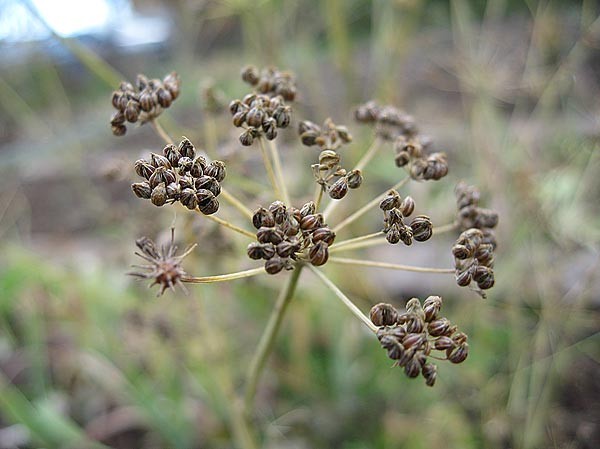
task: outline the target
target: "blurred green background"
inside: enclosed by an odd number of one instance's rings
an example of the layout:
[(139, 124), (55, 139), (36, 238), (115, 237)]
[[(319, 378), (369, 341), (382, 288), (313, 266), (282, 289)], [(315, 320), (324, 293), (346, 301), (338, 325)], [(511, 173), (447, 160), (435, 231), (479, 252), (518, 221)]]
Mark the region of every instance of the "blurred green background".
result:
[[(258, 393), (255, 426), (263, 448), (600, 448), (600, 283), (599, 270), (600, 214), (600, 6), (594, 1), (275, 0), (169, 1), (0, 1), (0, 448), (232, 448), (230, 395), (241, 386), (251, 356), (269, 314), (281, 279), (260, 277), (218, 285), (192, 286), (190, 295), (168, 293), (161, 297), (125, 276), (133, 262), (134, 240), (142, 235), (166, 237), (173, 219), (181, 245), (200, 243), (184, 265), (193, 275), (217, 274), (253, 266), (242, 250), (247, 242), (200, 218), (135, 200), (128, 186), (133, 179), (132, 161), (164, 146), (148, 126), (132, 129), (123, 138), (110, 133), (110, 95), (121, 79), (133, 80), (138, 72), (157, 78), (175, 69), (182, 79), (182, 95), (160, 120), (172, 136), (183, 135), (227, 161), (230, 183), (246, 193), (250, 208), (271, 201), (257, 153), (238, 144), (228, 113), (209, 115), (203, 107), (203, 87), (214, 85), (230, 100), (246, 93), (238, 73), (243, 64), (274, 65), (297, 73), (300, 95), (293, 117), (321, 122), (328, 116), (349, 127), (356, 141), (345, 157), (355, 161), (369, 144), (372, 131), (353, 122), (352, 107), (371, 98), (399, 106), (414, 115), (419, 125), (450, 158), (450, 175), (437, 183), (411, 183), (405, 188), (437, 225), (451, 222), (455, 213), (453, 187), (460, 178), (481, 188), (485, 206), (500, 211), (495, 285), (486, 301), (455, 285), (453, 277), (354, 268), (351, 274), (332, 265), (324, 269), (365, 312), (379, 300), (402, 306), (411, 296), (443, 295), (445, 315), (469, 334), (471, 350), (468, 360), (457, 367), (440, 364), (437, 385), (433, 389), (393, 368), (378, 344), (314, 277), (305, 277), (292, 304)], [(357, 257), (418, 265), (450, 267), (453, 235), (443, 235), (417, 248), (375, 248), (355, 253)], [(299, 146), (292, 130), (282, 136), (282, 152), (295, 199), (309, 200), (311, 150)], [(359, 206), (400, 179), (389, 149), (364, 172), (370, 185), (349, 199)], [(346, 230), (343, 239), (377, 230), (381, 219), (376, 212)], [(353, 205), (345, 204), (336, 216), (343, 218)], [(234, 212), (223, 210), (223, 216), (239, 221)]]

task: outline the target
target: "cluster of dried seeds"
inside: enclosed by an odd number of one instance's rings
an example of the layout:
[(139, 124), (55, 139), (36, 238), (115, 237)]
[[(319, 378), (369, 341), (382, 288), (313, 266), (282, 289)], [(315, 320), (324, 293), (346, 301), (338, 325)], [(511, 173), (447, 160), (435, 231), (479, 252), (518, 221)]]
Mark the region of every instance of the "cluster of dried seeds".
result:
[(135, 171), (144, 181), (132, 184), (132, 190), (139, 198), (148, 199), (156, 206), (161, 206), (179, 201), (190, 210), (198, 209), (207, 216), (218, 211), (219, 205), (217, 198), (221, 191), (220, 184), (226, 176), (225, 164), (220, 161), (209, 162), (201, 155), (196, 156), (196, 150), (190, 140), (185, 138), (176, 146), (171, 144), (164, 147), (162, 155), (152, 153), (150, 160), (139, 160), (135, 162)]
[(268, 67), (261, 70), (251, 65), (243, 68), (241, 74), (242, 80), (255, 88), (258, 93), (266, 95), (270, 97), (280, 96), (286, 101), (294, 101), (296, 97), (297, 91), (294, 74), (288, 71), (281, 71), (274, 67)]
[(425, 152), (431, 144), (430, 139), (417, 136), (411, 137), (399, 136), (394, 143), (394, 147), (396, 151), (395, 162), (398, 167), (405, 167), (412, 179), (419, 180), (439, 180), (448, 174), (448, 163), (445, 153), (438, 152), (427, 154)]
[(285, 128), (290, 124), (291, 118), (291, 108), (285, 104), (284, 98), (280, 95), (272, 97), (264, 94), (258, 94), (252, 93), (247, 95), (241, 100), (234, 100), (229, 104), (229, 109), (233, 117), (233, 126), (246, 128), (239, 137), (240, 143), (245, 146), (251, 146), (255, 138), (263, 136), (268, 140), (272, 140), (276, 138), (278, 128)]
[(487, 290), (494, 286), (495, 281), (493, 269), (494, 261), (494, 245), (485, 241), (484, 235), (482, 231), (475, 228), (471, 228), (461, 233), (458, 239), (452, 248), (452, 252), (455, 260), (456, 278), (458, 286), (469, 286), (471, 282), (475, 282), (479, 290)]
[(418, 131), (414, 118), (403, 111), (391, 105), (380, 106), (375, 101), (370, 101), (357, 107), (355, 111), (355, 118), (358, 122), (375, 125), (376, 132), (377, 136), (384, 140), (393, 141), (400, 136), (406, 136), (408, 137), (416, 135)]
[(480, 193), (476, 187), (468, 185), (462, 181), (456, 185), (455, 191), (458, 211), (458, 215), (457, 219), (459, 227), (462, 231), (472, 228), (476, 228), (481, 230), (484, 237), (482, 242), (492, 244), (494, 249), (496, 248), (496, 239), (493, 229), (498, 225), (498, 214), (496, 211), (479, 207)]
[(408, 217), (413, 213), (415, 205), (414, 200), (409, 196), (402, 199), (398, 192), (394, 190), (390, 190), (387, 195), (380, 203), (380, 208), (384, 214), (384, 227), (383, 231), (386, 235), (386, 240), (392, 244), (396, 244), (401, 241), (407, 246), (412, 244), (413, 240), (420, 242), (428, 240), (433, 235), (433, 228), (432, 223), (429, 217), (424, 215), (416, 215), (409, 225), (405, 224), (404, 219)]
[(306, 257), (312, 265), (319, 266), (327, 262), (329, 254), (328, 249), (335, 239), (335, 234), (323, 221), (323, 216), (316, 213), (316, 207), (312, 201), (305, 204), (299, 209), (292, 207), (288, 208), (280, 201), (274, 201), (268, 209), (261, 207), (255, 212), (252, 219), (253, 224), (257, 230), (257, 241), (249, 244), (247, 251), (249, 257), (256, 260), (265, 259), (265, 270), (270, 274), (276, 274), (285, 269), (293, 269), (293, 261)]
[(390, 304), (381, 303), (374, 306), (370, 312), (371, 321), (378, 327), (377, 335), (381, 345), (387, 352), (388, 357), (395, 361), (395, 365), (403, 367), (406, 375), (411, 378), (423, 375), (428, 386), (433, 386), (437, 377), (437, 366), (427, 360), (433, 350), (445, 352), (446, 359), (453, 363), (461, 363), (468, 357), (467, 335), (457, 331), (457, 326), (451, 324), (448, 319), (438, 315), (442, 305), (442, 298), (438, 296), (429, 296), (422, 305), (418, 298), (413, 298), (407, 302), (406, 312), (401, 314)]
[(139, 74), (136, 79), (135, 86), (128, 82), (122, 82), (118, 90), (114, 91), (112, 95), (112, 105), (117, 110), (110, 119), (113, 135), (120, 136), (125, 134), (127, 130), (125, 122), (134, 123), (139, 122), (143, 124), (159, 116), (164, 109), (168, 108), (179, 95), (180, 91), (180, 81), (177, 73), (173, 72), (162, 79), (148, 79), (145, 75)]

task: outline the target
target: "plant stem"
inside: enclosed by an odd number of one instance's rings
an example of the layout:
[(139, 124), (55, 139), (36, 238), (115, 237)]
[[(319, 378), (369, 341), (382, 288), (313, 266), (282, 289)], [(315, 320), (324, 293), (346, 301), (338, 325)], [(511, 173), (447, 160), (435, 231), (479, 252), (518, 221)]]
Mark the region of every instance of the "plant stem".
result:
[(204, 217), (221, 225), (238, 233), (254, 239), (257, 238), (255, 234), (251, 232), (236, 226), (229, 222), (213, 215), (204, 215)]
[(458, 229), (459, 224), (455, 221), (456, 222), (448, 223), (448, 224), (436, 227), (433, 228), (433, 235), (437, 235), (453, 231)]
[(368, 247), (376, 246), (378, 245), (387, 243), (386, 237), (377, 238), (375, 237), (370, 239), (362, 241), (345, 244), (341, 247), (337, 247), (334, 244), (330, 250), (330, 253), (341, 251), (346, 251)]
[(191, 276), (187, 277), (182, 277), (181, 281), (185, 283), (191, 283), (196, 284), (209, 283), (220, 282), (244, 278), (250, 277), (266, 273), (263, 267), (255, 268), (237, 272), (219, 275), (199, 277), (195, 277)]
[(377, 333), (377, 327), (371, 322), (369, 318), (364, 315), (360, 310), (328, 277), (320, 270), (310, 265), (309, 268), (320, 278), (323, 283), (333, 291), (344, 304), (349, 308), (351, 312), (365, 324), (372, 332)]
[(383, 231), (379, 231), (374, 233), (368, 234), (350, 239), (345, 240), (338, 243), (333, 244), (329, 249), (330, 251), (334, 250), (338, 250), (340, 248), (356, 243), (372, 239), (376, 237), (384, 235)]
[(383, 268), (424, 273), (454, 273), (455, 269), (420, 267), (398, 264), (375, 261), (335, 257), (330, 257), (328, 261), (335, 263), (351, 265), (355, 265), (369, 267)]
[(267, 324), (252, 359), (245, 389), (244, 405), (244, 409), (248, 414), (252, 408), (254, 399), (259, 381), (267, 360), (271, 352), (278, 332), (287, 308), (294, 295), (303, 266), (302, 264), (297, 264), (280, 293), (271, 313)]
[(277, 179), (274, 172), (273, 166), (270, 160), (263, 138), (259, 136), (258, 140), (264, 165), (270, 182), (278, 199), (283, 200), (283, 197), (278, 185)]
[(274, 169), (277, 180), (278, 181), (280, 190), (283, 196), (283, 199), (286, 205), (290, 206), (291, 203), (285, 180), (283, 175), (283, 171), (279, 152), (274, 140), (268, 141), (268, 143), (272, 159), (273, 159)]
[(173, 143), (173, 141), (171, 138), (157, 120), (155, 117), (154, 119), (150, 120), (150, 122), (153, 128), (157, 134), (158, 135), (162, 138), (167, 145)]
[[(336, 232), (340, 232), (339, 231), (359, 218), (371, 209), (377, 206), (390, 190), (395, 190), (400, 188), (406, 184), (410, 179), (409, 177), (406, 177), (384, 192), (359, 209), (341, 222), (332, 229)], [(325, 217), (327, 215), (329, 206), (324, 213)]]
[(324, 191), (324, 185), (320, 184), (317, 183), (316, 186), (314, 198), (314, 202), (316, 207), (317, 212), (318, 211), (320, 206)]
[(245, 206), (241, 201), (226, 190), (222, 188), (220, 196), (231, 205), (237, 209), (241, 213), (248, 218), (252, 220), (253, 213), (250, 209)]

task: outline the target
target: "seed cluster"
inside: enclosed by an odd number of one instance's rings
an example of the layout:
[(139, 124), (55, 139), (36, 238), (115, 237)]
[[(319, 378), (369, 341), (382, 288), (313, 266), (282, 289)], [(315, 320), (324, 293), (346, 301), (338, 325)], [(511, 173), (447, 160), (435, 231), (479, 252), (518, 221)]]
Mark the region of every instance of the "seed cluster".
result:
[(395, 361), (395, 366), (403, 367), (406, 375), (412, 379), (422, 374), (428, 386), (433, 386), (437, 377), (437, 366), (431, 363), (426, 360), (432, 350), (445, 351), (445, 359), (456, 364), (463, 362), (468, 357), (468, 350), (467, 335), (457, 330), (457, 326), (451, 324), (448, 319), (438, 315), (442, 305), (442, 298), (438, 296), (429, 296), (422, 305), (418, 298), (413, 298), (407, 302), (406, 312), (401, 314), (390, 304), (381, 303), (374, 306), (370, 312), (371, 321), (378, 327), (377, 335), (381, 345), (387, 352), (388, 357)]
[(417, 180), (439, 180), (448, 174), (448, 163), (445, 153), (437, 152), (426, 155), (425, 151), (431, 144), (431, 140), (417, 136), (412, 137), (400, 136), (394, 141), (394, 146), (396, 153), (395, 162), (398, 167), (406, 167), (411, 178)]
[(270, 97), (265, 94), (258, 94), (252, 93), (247, 95), (241, 100), (234, 100), (229, 104), (229, 109), (233, 117), (233, 126), (246, 128), (239, 137), (240, 143), (245, 146), (251, 146), (255, 138), (263, 136), (268, 140), (272, 140), (276, 138), (278, 128), (285, 128), (290, 124), (291, 118), (291, 108), (285, 104), (284, 98), (280, 95)]
[(266, 95), (270, 97), (280, 96), (286, 101), (294, 102), (297, 92), (294, 73), (287, 71), (281, 71), (274, 67), (268, 67), (261, 70), (251, 65), (243, 68), (241, 74), (242, 80), (255, 88), (258, 93)]
[(375, 125), (376, 132), (377, 136), (384, 140), (393, 141), (400, 136), (413, 136), (417, 134), (418, 130), (414, 118), (403, 111), (391, 105), (380, 106), (374, 101), (370, 101), (357, 107), (355, 111), (355, 118), (358, 122), (362, 123)]
[(181, 255), (177, 256), (177, 247), (174, 243), (174, 230), (172, 227), (171, 232), (171, 238), (169, 246), (158, 249), (153, 241), (147, 237), (143, 237), (136, 240), (136, 245), (141, 252), (134, 253), (149, 263), (149, 265), (133, 266), (145, 270), (141, 272), (133, 272), (128, 274), (143, 279), (153, 279), (151, 286), (159, 284), (160, 288), (157, 296), (162, 295), (167, 288), (174, 290), (174, 286), (178, 285), (185, 291), (182, 281), (187, 275), (181, 266), (181, 262), (191, 251), (195, 246), (190, 247)]
[(316, 182), (321, 185), (332, 199), (339, 200), (346, 196), (348, 189), (354, 189), (359, 188), (363, 180), (361, 171), (357, 169), (348, 171), (340, 166), (341, 158), (337, 150), (352, 141), (352, 137), (346, 127), (337, 125), (328, 117), (322, 127), (310, 121), (303, 121), (299, 123), (298, 131), (303, 144), (307, 146), (318, 146), (321, 151), (319, 155), (319, 163), (311, 165)]
[(455, 192), (457, 201), (458, 215), (457, 219), (460, 229), (464, 231), (471, 228), (476, 228), (481, 230), (484, 237), (482, 242), (492, 244), (495, 250), (497, 243), (493, 229), (497, 226), (499, 218), (496, 211), (479, 207), (480, 193), (476, 187), (467, 185), (463, 180), (456, 185)]
[(452, 252), (454, 257), (456, 270), (455, 275), (458, 286), (469, 286), (471, 282), (475, 282), (479, 290), (486, 290), (492, 288), (495, 281), (493, 269), (494, 261), (494, 245), (485, 241), (485, 237), (482, 231), (475, 228), (471, 228), (461, 233), (458, 239), (452, 248)]
[(198, 209), (207, 216), (218, 211), (219, 205), (217, 198), (221, 191), (220, 183), (224, 180), (226, 173), (225, 163), (216, 160), (209, 163), (202, 155), (196, 156), (196, 150), (189, 139), (185, 138), (176, 146), (171, 144), (164, 147), (162, 155), (152, 153), (150, 160), (139, 160), (135, 162), (135, 172), (146, 181), (132, 184), (132, 190), (139, 198), (148, 199), (156, 206), (161, 206), (179, 201), (190, 210)]
[(265, 259), (265, 270), (270, 274), (276, 274), (285, 269), (293, 269), (293, 261), (303, 258), (308, 260), (312, 265), (319, 266), (327, 262), (329, 255), (328, 249), (335, 239), (335, 234), (323, 221), (323, 216), (316, 213), (316, 207), (312, 201), (305, 204), (299, 209), (292, 207), (288, 208), (280, 201), (274, 201), (268, 209), (261, 207), (254, 213), (252, 220), (257, 232), (257, 241), (250, 244), (247, 250), (248, 256), (255, 260)]
[(396, 244), (401, 241), (408, 246), (412, 244), (414, 240), (420, 242), (428, 240), (433, 235), (433, 226), (429, 217), (424, 215), (417, 215), (408, 226), (403, 220), (408, 217), (413, 213), (415, 205), (414, 200), (409, 196), (402, 199), (398, 192), (394, 190), (390, 190), (387, 195), (380, 203), (380, 208), (384, 214), (384, 227), (383, 231), (386, 235), (386, 240), (392, 244)]
[(125, 122), (134, 123), (139, 122), (143, 124), (159, 116), (164, 109), (168, 108), (179, 95), (180, 91), (180, 81), (177, 73), (173, 72), (162, 79), (148, 79), (144, 74), (139, 74), (136, 78), (135, 86), (128, 82), (121, 82), (120, 88), (112, 93), (112, 105), (117, 110), (110, 119), (113, 135), (120, 136), (125, 134), (127, 130)]

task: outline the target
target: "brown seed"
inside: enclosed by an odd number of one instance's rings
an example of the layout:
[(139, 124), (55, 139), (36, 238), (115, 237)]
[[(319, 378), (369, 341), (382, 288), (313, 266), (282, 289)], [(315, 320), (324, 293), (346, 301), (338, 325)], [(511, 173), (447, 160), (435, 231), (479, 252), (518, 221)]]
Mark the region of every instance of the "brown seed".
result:
[(348, 173), (347, 177), (348, 181), (348, 187), (351, 189), (355, 189), (360, 187), (363, 181), (363, 179), (362, 174), (360, 170), (353, 170)]
[(370, 318), (373, 324), (379, 327), (384, 326), (391, 326), (396, 324), (398, 317), (398, 313), (394, 307), (390, 304), (384, 303), (379, 303), (372, 307), (370, 311)]
[(401, 212), (404, 217), (409, 217), (412, 213), (414, 210), (415, 204), (413, 199), (409, 196), (406, 196), (402, 201), (399, 207), (399, 208)]
[(150, 199), (152, 203), (156, 206), (162, 206), (166, 203), (167, 197), (166, 189), (164, 183), (162, 183), (153, 188)]
[(438, 337), (443, 335), (447, 332), (450, 327), (451, 323), (445, 318), (440, 318), (440, 319), (432, 321), (428, 324), (428, 333), (433, 337)]
[(248, 245), (247, 249), (247, 253), (250, 258), (254, 260), (258, 260), (263, 258), (263, 245), (257, 242), (253, 242)]
[(438, 350), (446, 350), (452, 348), (456, 345), (454, 341), (450, 337), (446, 336), (441, 336), (435, 340), (434, 343), (434, 348)]
[(148, 182), (144, 181), (144, 182), (138, 183), (134, 183), (130, 186), (137, 197), (144, 199), (149, 199), (151, 196), (152, 190)]
[(191, 210), (195, 210), (198, 205), (198, 200), (195, 189), (189, 188), (185, 188), (181, 190), (180, 198), (180, 202), (186, 207)]
[(437, 376), (437, 369), (436, 365), (428, 363), (427, 363), (423, 365), (422, 370), (422, 374), (423, 376), (426, 380), (426, 385), (432, 387), (434, 386)]
[(149, 179), (152, 174), (154, 173), (155, 169), (155, 167), (153, 166), (148, 162), (144, 160), (140, 159), (135, 162), (134, 167), (135, 171), (137, 175), (147, 179)]
[(239, 139), (240, 143), (244, 146), (250, 146), (253, 144), (254, 138), (255, 130), (251, 128), (247, 128), (241, 135), (240, 133)]
[(461, 363), (468, 357), (468, 351), (469, 345), (465, 342), (459, 346), (448, 350), (446, 352), (449, 361), (456, 364)]
[(157, 99), (159, 105), (164, 108), (168, 108), (171, 104), (173, 100), (173, 97), (169, 90), (165, 89), (167, 88), (162, 88), (157, 89), (156, 93)]
[(324, 265), (327, 261), (329, 256), (328, 247), (327, 243), (323, 241), (319, 241), (310, 248), (309, 253), (309, 258), (312, 265), (316, 266), (320, 266)]
[(205, 175), (196, 179), (193, 186), (197, 189), (205, 189), (210, 191), (214, 196), (218, 196), (221, 192), (221, 188), (219, 182), (214, 178), (210, 176)]
[(421, 370), (421, 365), (419, 362), (416, 357), (415, 357), (408, 361), (404, 367), (405, 373), (409, 378), (414, 378), (418, 376), (420, 374)]
[(284, 260), (277, 256), (275, 256), (265, 262), (265, 270), (268, 274), (272, 274), (273, 275), (278, 273), (284, 269), (285, 265), (285, 264)]
[(269, 228), (275, 226), (275, 222), (272, 213), (265, 208), (261, 207), (255, 211), (252, 218), (252, 221), (255, 228), (258, 229), (262, 227), (266, 227)]
[(252, 65), (248, 65), (243, 68), (241, 72), (241, 76), (243, 81), (253, 86), (259, 83), (259, 72), (256, 67)]
[(338, 200), (343, 198), (347, 194), (348, 190), (348, 181), (345, 176), (340, 178), (330, 187), (329, 192), (329, 196), (333, 199)]
[(112, 116), (110, 122), (111, 126), (117, 126), (122, 125), (125, 123), (126, 119), (124, 113), (121, 111), (116, 111)]
[(429, 296), (425, 301), (423, 305), (423, 311), (425, 315), (425, 321), (430, 322), (436, 319), (439, 312), (441, 308), (442, 302), (442, 298), (438, 296)]
[(224, 162), (216, 160), (210, 163), (204, 170), (205, 175), (214, 177), (218, 182), (222, 182), (226, 176), (226, 167)]
[(284, 238), (283, 232), (275, 228), (262, 227), (258, 229), (256, 236), (257, 236), (257, 240), (261, 243), (272, 243), (276, 245), (282, 242)]
[(417, 241), (422, 242), (427, 240), (432, 237), (433, 231), (433, 226), (431, 221), (429, 217), (424, 215), (417, 215), (413, 220), (410, 225), (412, 233), (412, 237)]
[(313, 242), (324, 241), (329, 245), (333, 244), (336, 234), (330, 228), (326, 227), (321, 227), (314, 230), (311, 236)]
[(112, 127), (111, 125), (111, 130), (114, 136), (122, 136), (126, 134), (127, 129), (125, 125), (113, 125)]

